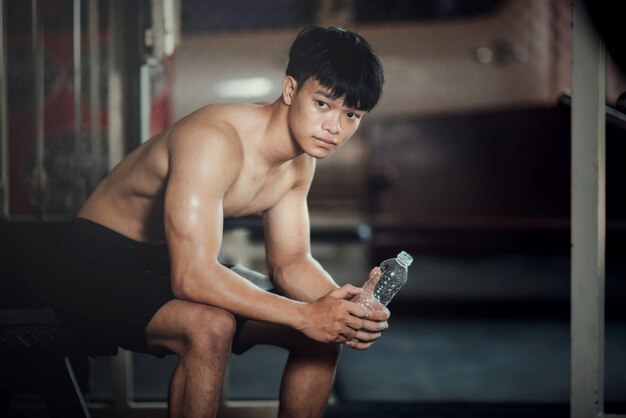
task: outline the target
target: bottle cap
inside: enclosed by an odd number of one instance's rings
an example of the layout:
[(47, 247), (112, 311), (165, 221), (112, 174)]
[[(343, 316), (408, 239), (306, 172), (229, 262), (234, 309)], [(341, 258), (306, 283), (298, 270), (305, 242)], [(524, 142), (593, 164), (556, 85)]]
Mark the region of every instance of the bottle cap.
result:
[(399, 263), (405, 267), (409, 267), (413, 261), (413, 257), (405, 251), (401, 251), (396, 257)]

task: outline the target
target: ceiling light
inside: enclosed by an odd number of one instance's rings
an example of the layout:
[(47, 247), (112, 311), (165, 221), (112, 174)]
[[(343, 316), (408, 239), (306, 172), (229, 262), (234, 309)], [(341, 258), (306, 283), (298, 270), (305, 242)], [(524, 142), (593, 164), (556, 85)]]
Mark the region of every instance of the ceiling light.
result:
[(263, 77), (254, 77), (252, 78), (227, 80), (219, 82), (215, 86), (215, 90), (218, 95), (223, 98), (248, 98), (261, 97), (266, 95), (271, 91), (272, 85), (271, 81), (267, 78)]

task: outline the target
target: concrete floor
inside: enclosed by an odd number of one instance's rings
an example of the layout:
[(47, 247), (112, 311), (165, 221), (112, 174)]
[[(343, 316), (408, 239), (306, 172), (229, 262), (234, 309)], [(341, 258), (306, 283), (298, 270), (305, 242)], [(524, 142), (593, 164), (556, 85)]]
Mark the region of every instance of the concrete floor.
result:
[[(440, 320), (399, 317), (392, 320), (390, 328), (375, 346), (364, 352), (344, 350), (336, 379), (335, 394), (339, 402), (449, 403), (454, 402), (505, 403), (567, 403), (569, 399), (569, 323), (559, 320)], [(284, 351), (271, 347), (258, 346), (241, 356), (233, 356), (230, 366), (231, 390), (233, 399), (276, 399), (281, 373), (286, 357)], [(626, 363), (623, 356), (626, 351), (626, 322), (611, 322), (606, 327), (606, 377), (605, 398), (607, 402), (626, 402)], [(134, 355), (135, 398), (142, 401), (165, 400), (167, 395), (168, 376), (177, 361), (173, 355), (160, 360), (147, 355)], [(93, 387), (90, 398), (105, 398), (109, 395), (106, 358), (95, 360)]]

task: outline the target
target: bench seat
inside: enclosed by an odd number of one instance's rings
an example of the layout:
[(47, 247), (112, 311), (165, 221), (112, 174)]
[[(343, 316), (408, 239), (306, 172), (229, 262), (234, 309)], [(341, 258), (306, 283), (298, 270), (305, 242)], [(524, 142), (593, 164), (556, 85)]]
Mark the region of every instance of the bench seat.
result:
[(24, 386), (37, 392), (43, 398), (51, 418), (81, 418), (90, 417), (79, 382), (86, 386), (86, 379), (77, 378), (71, 363), (85, 364), (88, 356), (115, 356), (118, 351), (116, 346), (78, 336), (60, 322), (53, 309), (30, 291), (32, 283), (47, 274), (54, 275), (46, 269), (47, 256), (53, 247), (60, 244), (60, 237), (67, 223), (62, 221), (49, 222), (31, 221), (1, 221), (0, 229), (0, 363), (7, 372), (0, 375), (0, 391), (4, 391), (5, 405), (0, 405), (0, 415), (9, 408), (10, 392)]

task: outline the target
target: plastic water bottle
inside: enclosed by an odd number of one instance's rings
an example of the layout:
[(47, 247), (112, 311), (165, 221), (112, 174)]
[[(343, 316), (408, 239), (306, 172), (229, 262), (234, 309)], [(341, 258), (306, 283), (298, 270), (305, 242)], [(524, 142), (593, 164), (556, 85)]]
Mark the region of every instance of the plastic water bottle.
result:
[(379, 265), (380, 272), (371, 276), (363, 286), (363, 293), (355, 297), (353, 301), (369, 309), (375, 309), (381, 305), (386, 306), (406, 282), (408, 274), (408, 268), (413, 260), (412, 256), (403, 250), (395, 257), (384, 261)]

